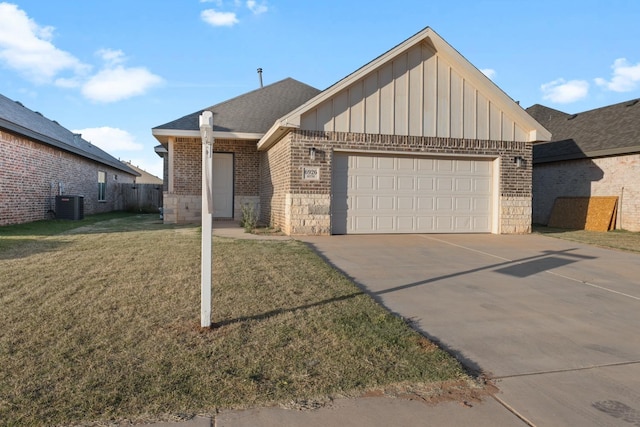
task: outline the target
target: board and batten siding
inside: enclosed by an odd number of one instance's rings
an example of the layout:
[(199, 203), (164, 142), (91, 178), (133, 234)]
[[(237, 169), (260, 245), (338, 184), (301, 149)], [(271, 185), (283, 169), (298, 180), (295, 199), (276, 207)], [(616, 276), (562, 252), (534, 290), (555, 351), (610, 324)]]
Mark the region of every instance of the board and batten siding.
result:
[(306, 113), (301, 116), (301, 129), (305, 130), (438, 137), (506, 141), (528, 141), (528, 133), (486, 96), (471, 79), (463, 75), (442, 55), (438, 53), (427, 43), (422, 43), (405, 52)]

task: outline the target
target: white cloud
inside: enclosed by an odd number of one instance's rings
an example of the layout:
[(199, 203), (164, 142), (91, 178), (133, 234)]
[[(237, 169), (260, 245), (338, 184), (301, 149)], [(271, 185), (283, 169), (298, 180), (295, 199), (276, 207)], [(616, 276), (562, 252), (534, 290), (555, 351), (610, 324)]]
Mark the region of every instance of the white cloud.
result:
[(96, 128), (90, 128), (75, 130), (71, 131), (75, 133), (81, 134), (83, 139), (90, 142), (94, 145), (110, 153), (113, 151), (138, 151), (144, 149), (143, 145), (136, 142), (134, 137), (128, 132), (119, 128), (107, 127), (98, 127)]
[(588, 95), (589, 87), (589, 82), (582, 80), (574, 80), (566, 81), (561, 78), (548, 83), (542, 84), (541, 89), (543, 93), (543, 99), (562, 104), (571, 103), (583, 99)]
[(96, 52), (96, 55), (100, 57), (105, 63), (109, 67), (121, 64), (125, 62), (126, 58), (122, 50), (106, 49), (101, 49)]
[(0, 62), (17, 71), (35, 84), (50, 84), (67, 89), (81, 88), (83, 95), (93, 101), (112, 102), (143, 94), (152, 87), (162, 83), (162, 79), (142, 67), (126, 68), (122, 65), (126, 59), (125, 55), (121, 50), (101, 49), (97, 53), (104, 63), (103, 67), (97, 74), (91, 75), (91, 65), (83, 63), (71, 54), (55, 47), (52, 42), (54, 27), (42, 27), (28, 17), (26, 13), (13, 4), (2, 2), (0, 6)]
[(208, 9), (201, 12), (201, 19), (205, 22), (211, 25), (216, 26), (233, 26), (239, 22), (235, 13), (233, 12), (219, 12), (212, 9)]
[(496, 71), (493, 69), (487, 68), (479, 70), (484, 74), (484, 75), (490, 79), (493, 79), (496, 75)]
[(126, 68), (120, 65), (112, 68), (105, 68), (90, 78), (82, 87), (82, 94), (87, 98), (91, 100), (105, 103), (118, 101), (143, 94), (153, 87), (157, 86), (163, 83), (163, 78), (153, 74), (143, 67)]
[(254, 0), (247, 0), (246, 5), (253, 14), (258, 15), (264, 13), (268, 11), (268, 6), (267, 8), (266, 2), (259, 4)]
[(615, 60), (611, 67), (613, 70), (612, 77), (610, 81), (600, 78), (595, 79), (596, 84), (612, 91), (619, 92), (629, 92), (637, 89), (640, 85), (640, 63), (632, 65), (628, 62), (626, 58), (620, 58)]
[(91, 67), (83, 63), (71, 54), (55, 47), (52, 43), (54, 28), (49, 26), (42, 27), (28, 17), (26, 13), (13, 4), (2, 2), (0, 6), (0, 61), (22, 74), (28, 79), (38, 84), (50, 83), (57, 75), (65, 71), (69, 71), (75, 75), (82, 75), (87, 73)]

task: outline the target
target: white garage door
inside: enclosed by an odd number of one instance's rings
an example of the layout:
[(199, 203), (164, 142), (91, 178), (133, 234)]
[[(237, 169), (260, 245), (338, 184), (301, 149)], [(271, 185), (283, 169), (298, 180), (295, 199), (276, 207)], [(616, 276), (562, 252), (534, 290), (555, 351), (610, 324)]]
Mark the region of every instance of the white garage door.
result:
[(415, 233), (451, 233), (490, 232), (492, 213), (492, 160), (390, 156), (336, 153), (333, 160), (332, 187), (332, 234)]

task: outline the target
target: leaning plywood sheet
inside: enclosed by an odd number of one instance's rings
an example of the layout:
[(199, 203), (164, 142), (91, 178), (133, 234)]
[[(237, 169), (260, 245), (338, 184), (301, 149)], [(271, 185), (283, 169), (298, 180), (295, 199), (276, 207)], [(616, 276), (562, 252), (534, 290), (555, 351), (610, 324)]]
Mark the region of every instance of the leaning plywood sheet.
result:
[(614, 229), (617, 209), (617, 197), (593, 196), (595, 197), (560, 197), (555, 200), (548, 226), (552, 227), (574, 229), (581, 229), (593, 231), (606, 231)]

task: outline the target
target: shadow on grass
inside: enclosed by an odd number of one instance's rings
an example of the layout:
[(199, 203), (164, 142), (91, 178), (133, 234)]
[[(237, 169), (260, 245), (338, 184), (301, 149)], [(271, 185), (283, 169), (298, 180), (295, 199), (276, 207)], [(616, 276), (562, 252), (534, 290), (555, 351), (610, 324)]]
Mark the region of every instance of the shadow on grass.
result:
[(8, 260), (25, 258), (33, 255), (54, 252), (65, 246), (66, 246), (70, 243), (59, 240), (46, 240), (34, 238), (30, 239), (21, 239), (0, 239), (0, 260)]
[(213, 329), (237, 323), (240, 323), (250, 321), (259, 321), (264, 320), (286, 313), (290, 313), (302, 310), (305, 310), (333, 303), (343, 301), (363, 295), (363, 291), (337, 297), (336, 297), (296, 307), (288, 308), (281, 308), (263, 313), (249, 316), (245, 316), (213, 323), (211, 328)]

